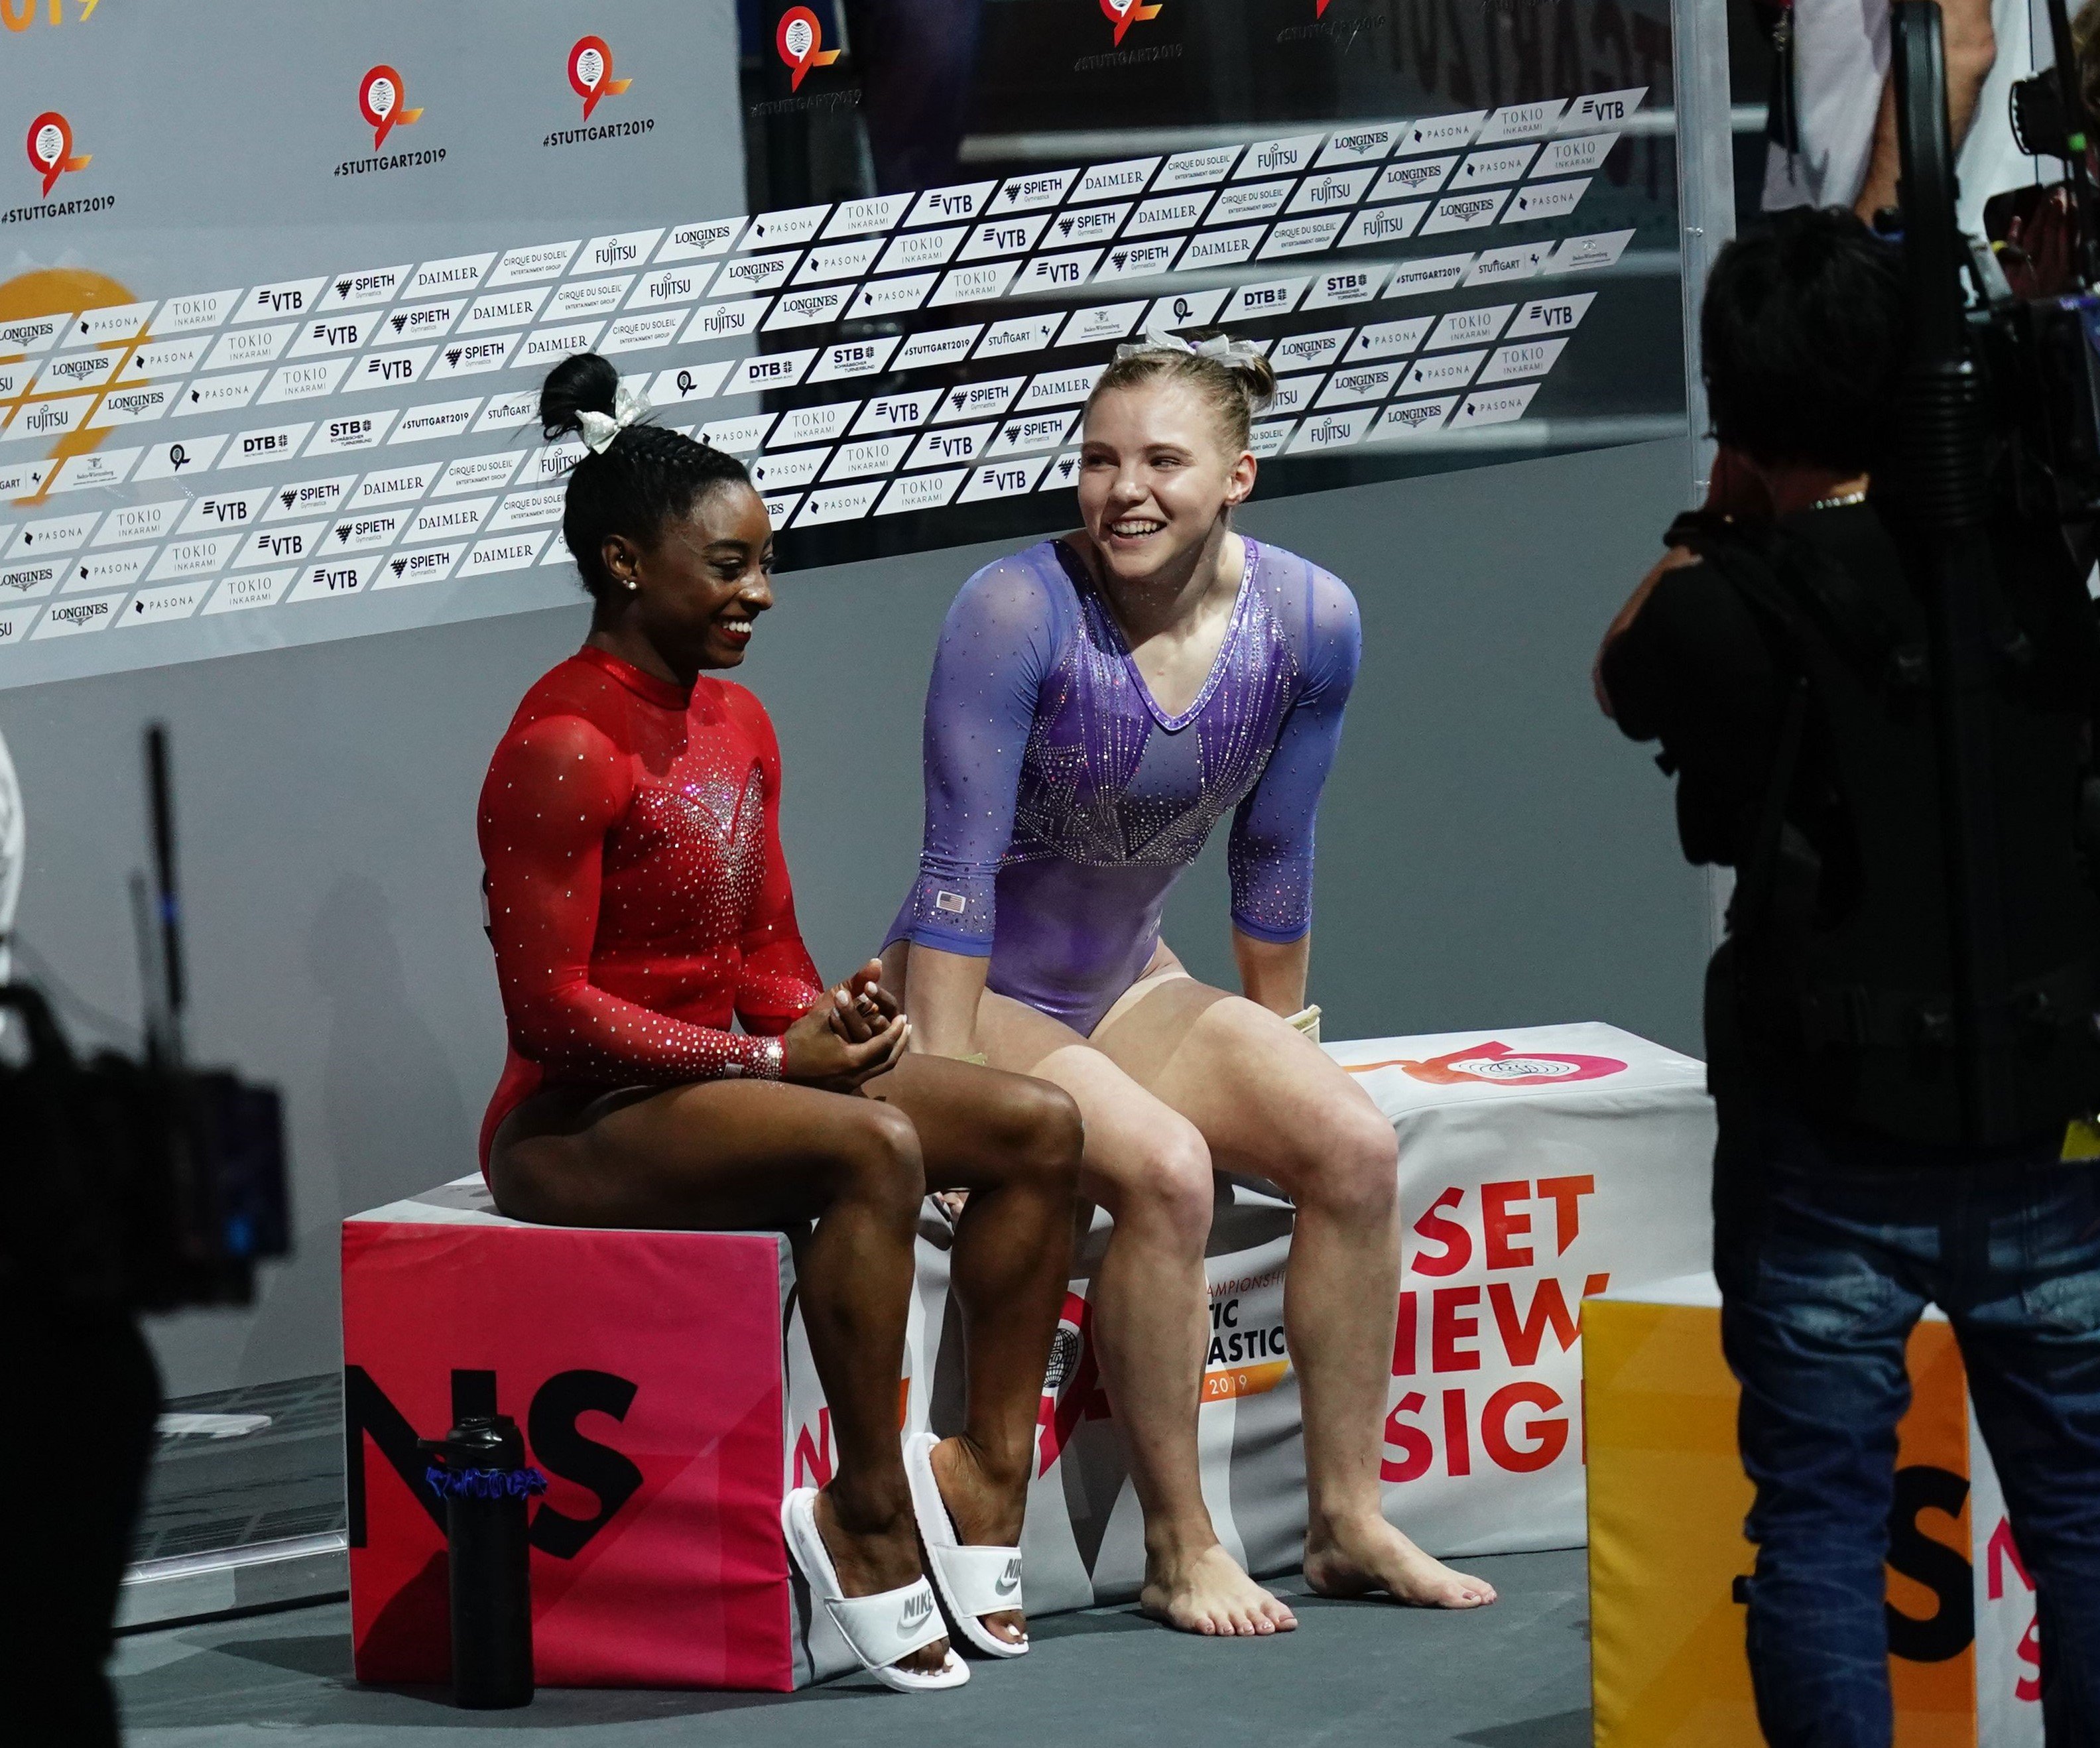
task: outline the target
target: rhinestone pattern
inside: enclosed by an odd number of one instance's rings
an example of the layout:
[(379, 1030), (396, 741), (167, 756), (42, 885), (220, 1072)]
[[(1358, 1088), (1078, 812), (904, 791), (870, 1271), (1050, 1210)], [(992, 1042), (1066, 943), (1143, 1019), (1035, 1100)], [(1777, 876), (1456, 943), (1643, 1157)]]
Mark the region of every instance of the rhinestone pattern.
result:
[(927, 828), (919, 878), (890, 935), (992, 959), (989, 985), (1087, 1031), (1149, 960), (1166, 894), (1228, 810), (1235, 813), (1228, 847), (1233, 922), (1247, 934), (1280, 942), (1300, 938), (1310, 926), (1315, 814), (1358, 663), (1361, 634), (1355, 599), (1342, 582), (1295, 555), (1248, 541), (1239, 598), (1208, 678), (1188, 708), (1170, 717), (1151, 695), (1114, 620), (1077, 554), (1061, 542), (1045, 542), (986, 568), (964, 586), (944, 625), (924, 721)]
[(735, 1076), (779, 1079), (783, 1054), (778, 1035), (823, 996), (823, 987), (799, 934), (777, 828), (780, 765), (776, 738), (762, 705), (744, 688), (704, 676), (688, 694), (589, 646), (534, 685), (492, 757), (478, 819), (490, 931), (510, 1038), (510, 1057), (483, 1128), (483, 1148), (501, 1119), (546, 1079), (611, 1086), (676, 1084)]

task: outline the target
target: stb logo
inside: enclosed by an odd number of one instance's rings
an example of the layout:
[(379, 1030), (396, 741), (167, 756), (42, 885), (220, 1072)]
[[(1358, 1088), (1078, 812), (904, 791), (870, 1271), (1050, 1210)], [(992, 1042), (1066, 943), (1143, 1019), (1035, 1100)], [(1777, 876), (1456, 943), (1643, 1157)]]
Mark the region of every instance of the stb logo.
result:
[(1114, 42), (1119, 46), (1132, 23), (1149, 20), (1157, 16), (1162, 10), (1164, 0), (1154, 0), (1154, 3), (1140, 3), (1140, 0), (1100, 0), (1101, 9), (1114, 26)]
[(59, 112), (46, 112), (37, 117), (29, 126), (26, 143), (28, 157), (34, 171), (42, 178), (42, 194), (48, 197), (60, 174), (85, 169), (91, 161), (90, 154), (73, 154), (72, 130), (67, 119)]
[(593, 35), (578, 39), (570, 51), (567, 66), (568, 79), (572, 88), (584, 100), (583, 119), (588, 121), (598, 103), (606, 97), (623, 95), (631, 87), (631, 79), (612, 77), (613, 53), (602, 38)]
[(360, 84), (359, 107), (364, 121), (374, 128), (374, 150), (381, 149), (394, 126), (414, 125), (423, 113), (420, 108), (404, 108), (405, 83), (399, 72), (390, 66), (382, 64), (369, 69)]
[(780, 58), (792, 70), (791, 90), (796, 90), (812, 68), (828, 66), (838, 59), (841, 51), (822, 49), (822, 25), (816, 14), (805, 6), (795, 6), (782, 15), (776, 33), (776, 49)]

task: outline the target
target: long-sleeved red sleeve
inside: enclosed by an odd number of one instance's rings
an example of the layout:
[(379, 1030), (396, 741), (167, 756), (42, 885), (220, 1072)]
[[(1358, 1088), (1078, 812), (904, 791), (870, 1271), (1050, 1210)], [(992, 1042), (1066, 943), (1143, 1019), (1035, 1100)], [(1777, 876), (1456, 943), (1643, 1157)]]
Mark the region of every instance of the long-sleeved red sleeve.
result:
[[(629, 759), (602, 730), (579, 716), (546, 715), (511, 733), (496, 751), (484, 787), (479, 817), (490, 929), (513, 1048), (553, 1077), (615, 1085), (673, 1084), (740, 1075), (779, 1079), (783, 1053), (775, 1036), (746, 1036), (673, 1017), (593, 983), (591, 964), (600, 921), (607, 836), (626, 818), (635, 796)], [(785, 900), (786, 938), (800, 949), (789, 900)], [(781, 863), (768, 814), (769, 866)], [(780, 1015), (776, 1033), (798, 1015)], [(777, 881), (786, 899), (784, 866)]]
[(736, 1014), (748, 1032), (776, 1036), (822, 998), (824, 987), (798, 930), (790, 881), (778, 830), (782, 766), (777, 738), (769, 717), (751, 695), (739, 691), (729, 695), (757, 747), (762, 784), (762, 873), (740, 938), (741, 962), (735, 1003)]

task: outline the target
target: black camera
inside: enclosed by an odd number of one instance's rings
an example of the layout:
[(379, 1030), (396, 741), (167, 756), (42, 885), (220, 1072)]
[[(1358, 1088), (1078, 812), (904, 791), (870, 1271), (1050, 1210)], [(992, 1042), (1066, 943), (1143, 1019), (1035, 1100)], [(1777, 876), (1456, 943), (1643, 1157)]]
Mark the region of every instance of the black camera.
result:
[(0, 1237), (0, 1280), (50, 1302), (88, 1300), (153, 1311), (249, 1302), (257, 1261), (287, 1254), (289, 1242), (282, 1109), (278, 1092), (224, 1070), (198, 1070), (188, 1065), (182, 1031), (186, 995), (165, 732), (156, 726), (146, 739), (155, 881), (135, 876), (132, 896), (146, 995), (146, 1046), (140, 1059), (105, 1050), (82, 1062), (68, 1045), (44, 995), (27, 983), (0, 986), (0, 1014), (12, 1015), (19, 1060), (0, 1063), (0, 1132), (8, 1136), (11, 1216)]

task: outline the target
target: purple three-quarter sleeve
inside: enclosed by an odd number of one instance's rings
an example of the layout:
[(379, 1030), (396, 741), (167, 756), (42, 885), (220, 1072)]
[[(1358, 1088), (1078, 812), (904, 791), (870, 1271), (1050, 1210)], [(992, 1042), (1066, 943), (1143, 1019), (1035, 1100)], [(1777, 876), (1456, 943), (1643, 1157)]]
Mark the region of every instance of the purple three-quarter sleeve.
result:
[(1299, 654), (1304, 678), (1263, 775), (1235, 811), (1229, 845), (1232, 920), (1239, 930), (1253, 938), (1280, 944), (1299, 940), (1311, 928), (1316, 815), (1320, 795), (1339, 747), (1345, 706), (1359, 666), (1362, 631), (1357, 602), (1347, 585), (1323, 570), (1307, 564), (1305, 616)]
[(999, 561), (973, 575), (960, 592), (944, 622), (928, 695), (924, 729), (925, 829), (919, 875), (906, 910), (909, 939), (920, 945), (980, 957), (991, 953), (995, 917), (995, 877), (1011, 841), (1024, 751), (1036, 716), (1042, 686), (1054, 671), (1067, 626), (1057, 591), (1030, 560), (1051, 550), (1047, 545)]

